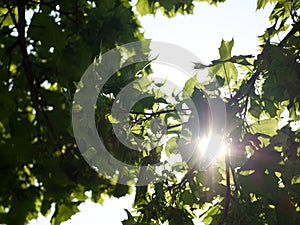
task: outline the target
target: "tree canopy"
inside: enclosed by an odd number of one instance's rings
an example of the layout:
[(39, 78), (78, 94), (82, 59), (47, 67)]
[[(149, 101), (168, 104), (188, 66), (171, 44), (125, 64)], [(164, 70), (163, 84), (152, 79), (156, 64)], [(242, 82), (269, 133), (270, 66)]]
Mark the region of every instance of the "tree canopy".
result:
[[(67, 220), (79, 210), (78, 206), (88, 198), (86, 192), (90, 190), (92, 202), (102, 203), (106, 196), (120, 197), (135, 191), (134, 212), (126, 211), (129, 218), (123, 221), (123, 225), (148, 224), (194, 224), (196, 218), (206, 224), (300, 224), (300, 108), (299, 104), (300, 94), (300, 20), (299, 16), (300, 0), (257, 0), (257, 9), (263, 9), (268, 2), (274, 5), (270, 17), (271, 24), (259, 38), (261, 52), (257, 55), (231, 55), (235, 40), (222, 40), (219, 50), (220, 57), (207, 65), (195, 61), (194, 67), (195, 71), (207, 70), (210, 78), (207, 82), (197, 82), (197, 75), (187, 81), (182, 91), (168, 96), (159, 90), (165, 83), (153, 83), (148, 76), (151, 72), (151, 60), (135, 63), (117, 72), (104, 84), (95, 104), (95, 122), (98, 133), (109, 153), (119, 160), (132, 165), (142, 165), (139, 176), (143, 178), (152, 164), (163, 162), (165, 156), (185, 158), (182, 150), (195, 149), (195, 140), (205, 137), (214, 119), (207, 98), (220, 98), (226, 108), (226, 128), (224, 132), (224, 150), (216, 160), (204, 169), (198, 169), (202, 159), (198, 154), (187, 161), (170, 165), (179, 175), (169, 174), (167, 169), (161, 173), (162, 181), (133, 186), (133, 182), (121, 183), (118, 171), (111, 171), (111, 179), (90, 166), (85, 159), (91, 158), (104, 163), (94, 147), (89, 149), (84, 156), (77, 146), (87, 144), (76, 142), (72, 124), (72, 110), (81, 115), (82, 109), (73, 102), (75, 93), (82, 93), (80, 79), (89, 65), (101, 63), (103, 53), (133, 41), (142, 41), (143, 54), (147, 59), (149, 41), (144, 40), (137, 15), (155, 14), (159, 10), (169, 17), (187, 13), (192, 14), (195, 1), (138, 0), (135, 5), (129, 1), (121, 0), (69, 1), (47, 0), (20, 0), (16, 1), (2, 0), (0, 4), (0, 167), (0, 224), (26, 224), (33, 219), (50, 213), (51, 204), (55, 203), (55, 210), (50, 223), (55, 225)], [(140, 83), (133, 87), (133, 96), (143, 93), (153, 94), (138, 101), (133, 105), (124, 121), (116, 120), (112, 108), (123, 88), (133, 81)], [(151, 148), (151, 141), (147, 146), (134, 143), (134, 147), (150, 149), (145, 151), (134, 151), (119, 141), (114, 126), (129, 121), (129, 130), (141, 140), (157, 137), (158, 147)], [(117, 63), (121, 65), (132, 60), (134, 53), (127, 49), (125, 62), (121, 55)], [(224, 0), (203, 0), (210, 4), (218, 4)], [(189, 105), (191, 100), (195, 108), (187, 110), (184, 106)], [(130, 135), (120, 132), (126, 140)], [(127, 103), (121, 103), (120, 110)]]

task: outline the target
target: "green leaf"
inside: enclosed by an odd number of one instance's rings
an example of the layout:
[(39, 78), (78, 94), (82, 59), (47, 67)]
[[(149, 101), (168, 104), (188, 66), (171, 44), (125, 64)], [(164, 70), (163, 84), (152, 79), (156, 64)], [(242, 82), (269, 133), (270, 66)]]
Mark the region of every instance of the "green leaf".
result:
[(170, 141), (169, 139), (166, 145), (165, 150), (167, 156), (168, 156), (169, 158), (172, 153), (176, 153), (175, 151), (177, 147), (177, 138), (173, 137), (175, 138), (171, 138)]
[(222, 77), (218, 75), (216, 75), (216, 79), (218, 83), (218, 84), (220, 87), (224, 86), (225, 81), (224, 77)]
[(275, 0), (257, 0), (257, 7), (256, 8), (257, 10), (265, 7), (267, 3), (274, 3), (277, 1)]
[(282, 191), (276, 195), (276, 211), (279, 223), (282, 224), (296, 225), (299, 224), (300, 220), (299, 212), (296, 211), (294, 206), (290, 198), (287, 194)]
[(181, 200), (182, 200), (184, 204), (191, 205), (193, 205), (197, 200), (194, 194), (191, 192), (187, 190), (185, 190), (181, 195)]
[(194, 63), (194, 69), (203, 69), (209, 67), (209, 66), (204, 64), (200, 62), (198, 63)]
[(234, 64), (230, 62), (224, 62), (226, 63), (219, 64), (213, 65), (215, 66), (210, 67), (209, 71), (213, 74), (217, 75), (221, 78), (225, 80), (224, 81), (223, 85), (227, 85), (229, 84), (231, 80), (237, 80), (238, 72)]
[(266, 99), (265, 102), (265, 110), (269, 113), (271, 117), (275, 117), (277, 113), (277, 109), (278, 110), (274, 103), (275, 102), (270, 101), (272, 100)]
[(141, 16), (144, 16), (150, 13), (152, 13), (152, 11), (149, 4), (148, 0), (138, 0), (137, 5), (136, 3), (136, 8), (138, 12), (139, 12)]
[(181, 209), (172, 207), (171, 206), (168, 210), (169, 224), (172, 225), (179, 225), (183, 224), (188, 225), (194, 225), (193, 221), (192, 220), (189, 216), (186, 210)]
[[(129, 186), (118, 184), (118, 177), (112, 163), (100, 154), (98, 147), (91, 145), (93, 137), (85, 128), (90, 127), (96, 122), (99, 138), (112, 156), (128, 165), (148, 165), (160, 162), (162, 150), (166, 151), (166, 156), (177, 155), (177, 143), (182, 143), (182, 158), (192, 147), (194, 128), (196, 115), (201, 119), (200, 125), (204, 127), (209, 122), (203, 96), (197, 89), (207, 94), (219, 92), (224, 97), (232, 96), (227, 105), (228, 125), (224, 139), (230, 150), (228, 161), (231, 166), (230, 177), (232, 195), (224, 223), (231, 224), (299, 224), (299, 179), (299, 128), (293, 123), (299, 119), (300, 80), (299, 47), (299, 25), (297, 13), (300, 8), (300, 1), (257, 0), (257, 9), (265, 8), (269, 3), (277, 2), (269, 17), (271, 24), (260, 38), (261, 43), (259, 56), (243, 55), (232, 56), (233, 41), (222, 40), (219, 50), (220, 58), (207, 65), (195, 63), (195, 68), (200, 69), (208, 68), (210, 80), (198, 84), (196, 76), (186, 82), (183, 93), (165, 96), (161, 90), (166, 82), (157, 83), (138, 77), (147, 77), (152, 71), (150, 67), (153, 60), (133, 64), (116, 73), (106, 84), (101, 79), (103, 74), (99, 74), (98, 84), (104, 85), (98, 96), (94, 121), (86, 121), (83, 104), (75, 102), (73, 109), (80, 122), (79, 141), (70, 132), (72, 121), (70, 110), (74, 93), (84, 96), (85, 103), (91, 99), (90, 93), (75, 88), (84, 86), (79, 81), (85, 70), (100, 55), (117, 46), (144, 38), (136, 11), (142, 15), (154, 14), (159, 10), (168, 17), (193, 12), (194, 5), (198, 0), (136, 0), (136, 9), (129, 0), (63, 1), (48, 1), (8, 1), (0, 7), (0, 161), (0, 224), (24, 224), (41, 214), (46, 215), (51, 213), (51, 205), (55, 205), (56, 209), (51, 220), (51, 224), (61, 224), (77, 212), (79, 204), (87, 198), (86, 191), (92, 191), (91, 200), (100, 204), (110, 196), (122, 197), (132, 191)], [(160, 224), (193, 225), (193, 219), (199, 210), (203, 211), (201, 218), (205, 224), (217, 225), (225, 214), (224, 205), (226, 198), (226, 170), (223, 156), (213, 162), (210, 167), (200, 172), (191, 170), (200, 159), (195, 157), (188, 161), (162, 165), (163, 181), (136, 188), (134, 216), (127, 210), (128, 219), (122, 222), (126, 225), (155, 225)], [(169, 126), (187, 121), (187, 126), (171, 128), (161, 140), (164, 144), (151, 150), (156, 141), (152, 141), (138, 147), (147, 151), (135, 151), (121, 144), (116, 137), (110, 120), (121, 125), (130, 122), (130, 130), (121, 133), (126, 140), (130, 131), (142, 140), (151, 140), (151, 126), (156, 131), (161, 129), (150, 122), (155, 115)], [(120, 101), (120, 110), (144, 93), (156, 95), (137, 102), (131, 110), (142, 113), (131, 113), (121, 121), (111, 119), (111, 107), (121, 90), (130, 83), (134, 84), (131, 97)], [(108, 60), (107, 71), (112, 66), (128, 65), (136, 59), (134, 49), (121, 49)], [(178, 103), (178, 112), (143, 116), (145, 109), (151, 112), (174, 109), (174, 102), (167, 102), (171, 98)], [(286, 126), (277, 131), (279, 117), (286, 108), (289, 113), (289, 120)], [(199, 110), (195, 114), (181, 113), (191, 99)], [(84, 158), (93, 160), (94, 167), (107, 168), (107, 177), (93, 170)], [(146, 170), (141, 170), (138, 182), (153, 175), (152, 167), (148, 166)], [(141, 43), (144, 59), (148, 57), (150, 41)], [(135, 174), (126, 166), (120, 171), (119, 180), (123, 172), (131, 176), (128, 182), (133, 181)], [(18, 14), (19, 9), (25, 9), (27, 24), (22, 24)], [(18, 23), (17, 27), (25, 30), (25, 35), (16, 37), (14, 22)], [(211, 5), (225, 0), (202, 0)], [(78, 146), (85, 146), (89, 149), (83, 155)], [(26, 40), (25, 46), (20, 46), (22, 38)], [(277, 33), (281, 38), (276, 38)]]
[(203, 218), (201, 222), (205, 224), (211, 224), (211, 223), (213, 220), (214, 219), (210, 216), (206, 216), (205, 218), (204, 216), (204, 220)]
[[(253, 64), (252, 64), (250, 59), (253, 59), (253, 56), (251, 55), (237, 55), (239, 56), (235, 56), (231, 57), (229, 61), (233, 63), (236, 63), (242, 65), (249, 66), (253, 66)], [(250, 61), (250, 62), (247, 60), (248, 58)]]
[(194, 87), (199, 87), (199, 84), (196, 78), (193, 77), (189, 79), (185, 84), (183, 90), (185, 95), (186, 93), (188, 96), (192, 96), (192, 95), (194, 91)]
[(278, 129), (278, 120), (274, 118), (269, 118), (271, 119), (266, 119), (255, 123), (250, 126), (250, 129), (253, 134), (260, 133), (267, 135), (272, 136), (276, 134)]
[(175, 122), (179, 124), (181, 122), (181, 118), (179, 114), (180, 113), (174, 112), (170, 112), (172, 113), (167, 113), (164, 118), (164, 124), (167, 125), (173, 125)]
[[(1, 28), (3, 28), (5, 26), (10, 26), (14, 25), (13, 19), (16, 19), (18, 16), (18, 8), (16, 7), (14, 7), (11, 9), (4, 8), (0, 7), (0, 14)], [(15, 18), (12, 18), (10, 12), (9, 14), (9, 10), (11, 10), (13, 15), (14, 15)]]
[(262, 103), (257, 100), (252, 100), (251, 103), (251, 107), (250, 105), (249, 111), (253, 117), (254, 116), (255, 118), (259, 118), (259, 116), (260, 116), (262, 112), (262, 108), (263, 108), (261, 104)]
[(131, 214), (127, 209), (123, 209), (126, 211), (128, 219), (127, 217), (127, 219), (122, 221), (122, 224), (125, 225), (132, 225), (136, 224), (136, 223), (133, 216)]
[(70, 219), (72, 215), (73, 215), (78, 212), (79, 212), (78, 205), (78, 203), (69, 203), (68, 205), (62, 204), (56, 205), (55, 213), (53, 215), (51, 219), (51, 225), (60, 225), (61, 223)]
[(126, 195), (129, 191), (129, 186), (121, 184), (118, 183), (116, 186), (114, 192), (113, 190), (113, 195), (118, 198), (119, 198)]
[(231, 58), (231, 54), (232, 48), (234, 44), (234, 40), (233, 39), (230, 41), (226, 41), (222, 39), (221, 46), (219, 48), (220, 59), (222, 60), (226, 60)]
[(65, 45), (66, 35), (63, 31), (62, 33), (62, 28), (56, 23), (54, 22), (54, 18), (47, 15), (48, 14), (42, 13), (34, 13), (33, 18), (32, 16), (31, 24), (29, 32), (29, 35), (34, 39), (38, 39), (42, 41), (42, 44), (45, 44), (44, 48), (40, 48), (47, 52), (43, 52), (43, 56), (44, 55), (48, 53), (48, 49), (53, 46), (55, 46), (55, 51), (61, 51)]

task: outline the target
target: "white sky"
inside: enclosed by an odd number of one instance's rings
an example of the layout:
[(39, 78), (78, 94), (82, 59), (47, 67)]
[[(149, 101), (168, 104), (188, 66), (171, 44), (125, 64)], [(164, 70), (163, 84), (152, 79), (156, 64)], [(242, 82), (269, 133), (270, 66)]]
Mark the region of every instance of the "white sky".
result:
[[(185, 48), (195, 54), (205, 63), (209, 63), (210, 61), (218, 58), (218, 49), (222, 39), (229, 40), (234, 37), (235, 43), (233, 49), (233, 54), (236, 55), (256, 54), (258, 49), (258, 43), (257, 36), (262, 34), (269, 25), (268, 16), (272, 10), (269, 4), (264, 10), (256, 11), (256, 0), (228, 0), (217, 7), (204, 3), (197, 3), (193, 15), (185, 16), (179, 15), (171, 19), (164, 17), (159, 12), (156, 17), (150, 16), (140, 17), (141, 23), (144, 28), (146, 38), (158, 41), (163, 41), (175, 44)], [(124, 208), (130, 209), (133, 202), (133, 196), (128, 196), (118, 199), (115, 198), (105, 201), (103, 205), (95, 204), (88, 201), (80, 206), (80, 212), (73, 216), (69, 221), (62, 223), (64, 225), (80, 225), (84, 224), (91, 225), (107, 224), (116, 225), (122, 225), (121, 221), (127, 218)], [(42, 217), (32, 221), (28, 225), (49, 225), (51, 214), (48, 218)]]

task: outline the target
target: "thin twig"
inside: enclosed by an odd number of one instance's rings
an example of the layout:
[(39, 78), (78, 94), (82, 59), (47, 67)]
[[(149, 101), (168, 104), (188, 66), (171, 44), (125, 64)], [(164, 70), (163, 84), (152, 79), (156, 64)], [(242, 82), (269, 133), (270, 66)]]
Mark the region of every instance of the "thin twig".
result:
[(150, 113), (146, 112), (140, 112), (134, 111), (130, 111), (131, 114), (136, 114), (145, 115), (154, 116), (166, 113), (176, 112), (177, 111), (173, 109), (171, 110), (167, 110), (155, 112)]
[(167, 125), (167, 130), (181, 126), (187, 123), (185, 122), (177, 124), (174, 125), (168, 126)]
[(239, 92), (228, 101), (229, 106), (230, 105), (235, 101), (239, 101), (244, 98), (248, 96), (252, 90), (253, 90), (254, 86), (256, 80), (260, 74), (260, 71), (256, 71), (249, 80), (248, 79), (245, 85), (249, 87), (249, 89), (245, 95), (241, 95), (244, 93)]
[(222, 220), (218, 223), (219, 225), (223, 224), (226, 219), (228, 215), (230, 201), (232, 197), (231, 195), (230, 178), (230, 162), (229, 158), (228, 149), (225, 154), (225, 159), (226, 177), (226, 189), (225, 202), (223, 214)]
[[(151, 113), (145, 112), (140, 112), (134, 111), (130, 111), (131, 114), (137, 114), (142, 115), (155, 116), (168, 113), (177, 112), (179, 111), (175, 109), (170, 109), (172, 110), (165, 110), (154, 112), (149, 112)], [(183, 109), (181, 110), (186, 111), (191, 110), (189, 109)]]

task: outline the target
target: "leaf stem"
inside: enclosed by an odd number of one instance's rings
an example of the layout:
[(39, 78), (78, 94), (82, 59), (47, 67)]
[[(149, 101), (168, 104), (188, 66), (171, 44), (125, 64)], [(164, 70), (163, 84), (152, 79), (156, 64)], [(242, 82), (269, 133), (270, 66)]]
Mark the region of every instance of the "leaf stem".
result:
[(227, 81), (228, 88), (230, 93), (230, 98), (232, 98), (232, 94), (229, 82), (230, 82), (227, 71), (225, 65), (225, 63), (221, 64), (223, 65), (223, 68), (225, 72), (225, 76)]

